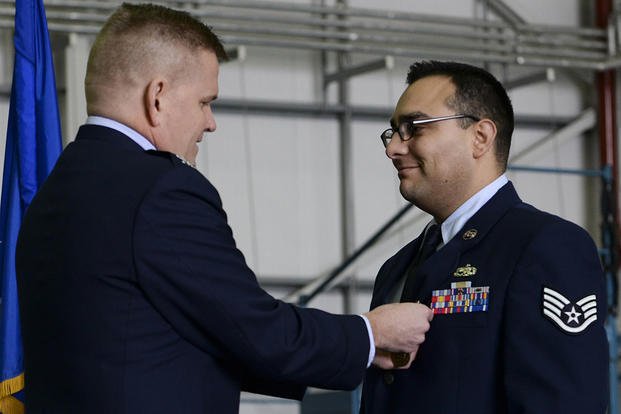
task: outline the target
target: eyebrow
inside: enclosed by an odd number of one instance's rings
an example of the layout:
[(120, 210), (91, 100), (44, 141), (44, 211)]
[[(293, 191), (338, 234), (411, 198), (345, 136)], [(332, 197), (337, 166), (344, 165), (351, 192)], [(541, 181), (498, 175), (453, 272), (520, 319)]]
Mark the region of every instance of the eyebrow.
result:
[(408, 120), (412, 120), (428, 118), (431, 117), (427, 114), (419, 111), (416, 111), (401, 115), (397, 118), (398, 124), (397, 123), (393, 116), (390, 120), (390, 124), (392, 128), (396, 129), (399, 123), (400, 124)]

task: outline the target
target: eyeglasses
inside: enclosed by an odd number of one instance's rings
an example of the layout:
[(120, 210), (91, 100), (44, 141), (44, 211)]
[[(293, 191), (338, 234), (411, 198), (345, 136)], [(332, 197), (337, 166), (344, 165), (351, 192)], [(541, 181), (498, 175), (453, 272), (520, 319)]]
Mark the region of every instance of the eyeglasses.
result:
[(479, 121), (481, 119), (473, 115), (461, 114), (429, 118), (412, 120), (405, 121), (399, 124), (398, 129), (389, 128), (382, 132), (380, 137), (384, 147), (388, 147), (395, 133), (398, 133), (402, 141), (407, 141), (413, 138), (418, 133), (418, 125), (442, 121), (454, 119), (469, 118), (475, 121)]

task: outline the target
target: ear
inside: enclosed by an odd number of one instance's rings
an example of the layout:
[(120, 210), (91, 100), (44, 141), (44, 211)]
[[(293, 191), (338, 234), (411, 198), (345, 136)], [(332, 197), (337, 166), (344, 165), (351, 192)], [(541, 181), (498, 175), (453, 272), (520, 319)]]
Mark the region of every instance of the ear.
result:
[(162, 105), (165, 95), (168, 91), (169, 86), (166, 80), (162, 78), (155, 78), (148, 83), (144, 93), (144, 104), (145, 112), (149, 125), (153, 127), (160, 125), (162, 113)]
[(474, 137), (472, 144), (473, 156), (477, 160), (492, 150), (493, 153), (497, 131), (495, 123), (489, 119), (483, 119), (478, 121), (473, 125)]

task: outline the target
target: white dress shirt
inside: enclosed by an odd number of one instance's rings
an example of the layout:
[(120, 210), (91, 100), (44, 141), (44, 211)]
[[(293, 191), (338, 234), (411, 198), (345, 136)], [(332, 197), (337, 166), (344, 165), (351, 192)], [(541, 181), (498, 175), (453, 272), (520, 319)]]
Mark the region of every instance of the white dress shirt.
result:
[[(496, 194), (498, 190), (508, 182), (507, 175), (503, 174), (486, 186), (465, 202), (458, 208), (442, 223), (441, 228), (443, 244), (442, 242), (438, 249), (452, 239), (464, 226), (469, 219), (486, 203)], [(430, 224), (435, 223), (434, 219)]]

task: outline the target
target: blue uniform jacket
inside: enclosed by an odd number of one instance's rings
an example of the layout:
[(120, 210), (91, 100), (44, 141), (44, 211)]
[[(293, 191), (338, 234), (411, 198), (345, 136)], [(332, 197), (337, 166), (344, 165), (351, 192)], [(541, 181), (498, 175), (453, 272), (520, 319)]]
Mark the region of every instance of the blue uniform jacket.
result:
[[(429, 413), (443, 414), (605, 414), (608, 398), (607, 362), (608, 351), (604, 325), (606, 314), (605, 282), (597, 251), (591, 238), (583, 229), (556, 216), (542, 212), (520, 200), (512, 184), (508, 183), (473, 216), (456, 236), (420, 266), (417, 275), (426, 278), (421, 295), (423, 302), (437, 302), (443, 294), (446, 301), (456, 301), (442, 304), (455, 313), (435, 314), (429, 331), (410, 369), (386, 371), (373, 368), (368, 371), (364, 382), (361, 414)], [(390, 301), (395, 285), (405, 272), (420, 244), (420, 237), (403, 248), (381, 267), (375, 283), (371, 308)], [(485, 304), (486, 311), (466, 312), (456, 304), (458, 289), (468, 284), (480, 292), (490, 290), (475, 306)]]
[(67, 147), (26, 213), (17, 245), (17, 274), (24, 347), (26, 411), (30, 414), (213, 413), (238, 413), (240, 389), (301, 400), (306, 385), (351, 389), (361, 383), (368, 359), (369, 341), (364, 322), (359, 316), (330, 315), (319, 310), (301, 309), (275, 299), (262, 290), (235, 245), (218, 193), (205, 177), (170, 153), (145, 151), (123, 134), (104, 127), (89, 125), (81, 127), (75, 142)]

